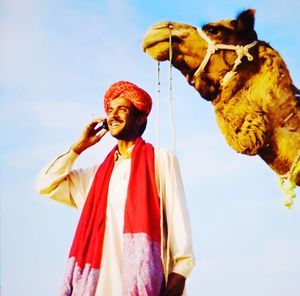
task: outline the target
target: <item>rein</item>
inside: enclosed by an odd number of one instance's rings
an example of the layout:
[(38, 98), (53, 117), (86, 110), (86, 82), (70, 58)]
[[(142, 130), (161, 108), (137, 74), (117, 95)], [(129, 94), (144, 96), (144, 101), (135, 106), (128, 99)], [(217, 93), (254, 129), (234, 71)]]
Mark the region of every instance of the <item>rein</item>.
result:
[[(295, 192), (294, 194), (294, 190), (296, 187), (296, 178), (298, 174), (300, 171), (300, 150), (298, 150), (297, 155), (296, 155), (294, 160), (289, 171), (284, 175), (280, 175), (280, 186), (283, 191), (285, 194), (284, 204), (287, 208), (291, 208), (293, 205), (293, 200), (296, 196)], [(285, 184), (285, 179), (287, 179), (287, 181)]]
[(197, 28), (197, 30), (202, 39), (205, 40), (208, 45), (205, 56), (203, 60), (198, 68), (194, 74), (193, 82), (205, 68), (209, 61), (211, 56), (220, 49), (228, 50), (232, 50), (237, 53), (237, 57), (231, 70), (227, 72), (221, 81), (221, 86), (226, 86), (234, 76), (236, 73), (236, 69), (238, 65), (242, 63), (242, 59), (245, 55), (249, 61), (253, 61), (253, 56), (249, 53), (249, 49), (255, 46), (258, 42), (254, 41), (251, 43), (244, 46), (234, 45), (219, 44), (215, 44), (215, 42), (209, 38), (201, 28)]
[[(175, 157), (176, 143), (176, 136), (175, 123), (173, 114), (172, 103), (173, 99), (172, 92), (172, 67), (173, 69), (172, 62), (173, 55), (172, 46), (172, 31), (173, 27), (171, 24), (168, 26), (169, 30), (169, 58), (170, 62), (169, 69), (169, 84), (168, 107), (169, 119), (171, 132), (172, 146), (172, 152)], [(170, 254), (170, 235), (167, 231), (166, 244), (166, 248), (164, 245), (164, 241), (165, 240), (161, 239), (161, 259), (164, 263), (164, 252), (166, 252), (166, 264), (163, 264), (164, 275), (165, 283), (169, 282), (168, 281), (169, 270)], [(157, 147), (160, 148), (160, 113), (161, 93), (160, 70), (160, 63), (158, 60), (157, 67)], [(160, 221), (161, 233), (161, 237), (163, 237), (164, 221), (163, 216), (164, 218), (163, 199), (163, 190), (162, 186), (163, 182), (161, 174), (159, 174), (159, 184), (158, 189), (160, 200), (160, 215), (161, 219)], [(173, 172), (175, 168), (174, 167), (174, 159), (172, 159), (170, 165), (170, 171)], [(174, 213), (174, 205), (172, 200), (170, 207), (171, 215), (172, 217)], [(160, 170), (162, 169), (160, 161), (158, 163)], [(172, 189), (174, 180), (172, 177), (171, 181), (172, 185), (171, 187)], [(169, 223), (169, 227), (172, 227), (171, 220)]]

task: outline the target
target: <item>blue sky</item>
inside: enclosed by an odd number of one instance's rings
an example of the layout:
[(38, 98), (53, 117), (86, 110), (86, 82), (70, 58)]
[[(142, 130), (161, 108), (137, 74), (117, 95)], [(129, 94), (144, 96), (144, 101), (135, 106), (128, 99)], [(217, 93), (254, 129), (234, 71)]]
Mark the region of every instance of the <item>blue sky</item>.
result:
[[(237, 13), (246, 8), (256, 8), (256, 29), (259, 38), (268, 42), (281, 53), (289, 69), (295, 85), (300, 86), (299, 59), (300, 46), (299, 33), (299, 1), (215, 1), (156, 1), (116, 1), (2, 0), (0, 6), (0, 29), (1, 45), (0, 49), (1, 149), (1, 288), (3, 296), (52, 296), (58, 293), (65, 267), (66, 260), (78, 218), (78, 211), (38, 196), (34, 189), (35, 178), (42, 167), (70, 146), (80, 134), (83, 127), (93, 118), (103, 114), (102, 94), (110, 83), (120, 80), (129, 80), (147, 89), (154, 99), (154, 108), (144, 138), (154, 144), (156, 139), (156, 63), (140, 49), (143, 35), (150, 26), (159, 20), (171, 20), (200, 26), (206, 22), (236, 17)], [(211, 104), (203, 100), (196, 91), (192, 89), (178, 71), (173, 69), (173, 104), (177, 141), (177, 153), (181, 166), (191, 220), (197, 264), (188, 281), (189, 295), (226, 296), (265, 296), (300, 295), (300, 239), (299, 235), (300, 219), (300, 189), (297, 189), (296, 207), (290, 211), (282, 206), (283, 194), (279, 187), (276, 175), (257, 157), (249, 157), (238, 154), (227, 145), (217, 126)], [(171, 148), (171, 141), (166, 100), (168, 96), (168, 63), (163, 63), (161, 71), (162, 95), (161, 145)], [(86, 166), (101, 161), (115, 142), (110, 136), (106, 136), (101, 143), (92, 148), (77, 160), (75, 167)]]

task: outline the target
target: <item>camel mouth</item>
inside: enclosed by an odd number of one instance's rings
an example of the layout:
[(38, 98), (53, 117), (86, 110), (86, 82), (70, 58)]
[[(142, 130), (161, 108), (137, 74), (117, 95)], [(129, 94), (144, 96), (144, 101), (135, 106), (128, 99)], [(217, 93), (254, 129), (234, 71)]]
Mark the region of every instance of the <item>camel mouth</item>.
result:
[(157, 45), (163, 43), (169, 43), (169, 37), (166, 37), (165, 39), (154, 41), (156, 40), (149, 40), (145, 39), (143, 44), (143, 48), (142, 46), (144, 52), (148, 52), (147, 51), (152, 49)]
[(147, 34), (142, 45), (142, 47), (143, 51), (156, 59), (161, 60), (159, 61), (164, 61), (167, 54), (169, 54), (170, 46), (171, 43), (172, 45), (172, 50), (174, 54), (174, 45), (179, 45), (182, 41), (183, 40), (179, 37), (174, 35), (169, 35), (164, 38), (154, 40), (156, 39), (150, 37), (149, 38)]

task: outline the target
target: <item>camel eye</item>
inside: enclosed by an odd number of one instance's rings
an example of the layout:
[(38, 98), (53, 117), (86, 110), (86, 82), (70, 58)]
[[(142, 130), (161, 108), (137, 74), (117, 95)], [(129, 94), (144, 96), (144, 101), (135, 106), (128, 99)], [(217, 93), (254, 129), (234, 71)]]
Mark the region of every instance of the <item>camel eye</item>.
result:
[(219, 28), (217, 27), (211, 26), (207, 26), (209, 27), (205, 27), (204, 30), (205, 30), (207, 34), (215, 35), (219, 33)]

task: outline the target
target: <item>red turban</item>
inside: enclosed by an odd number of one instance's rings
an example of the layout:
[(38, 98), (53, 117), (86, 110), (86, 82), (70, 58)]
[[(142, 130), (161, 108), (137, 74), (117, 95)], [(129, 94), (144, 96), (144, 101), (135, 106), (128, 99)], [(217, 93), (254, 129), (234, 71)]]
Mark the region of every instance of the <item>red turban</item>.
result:
[(152, 100), (149, 94), (145, 91), (136, 85), (130, 82), (126, 81), (120, 81), (111, 85), (106, 92), (104, 96), (104, 109), (107, 114), (108, 112), (111, 101), (116, 98), (119, 97), (130, 100), (136, 108), (147, 116), (150, 113), (152, 105)]

